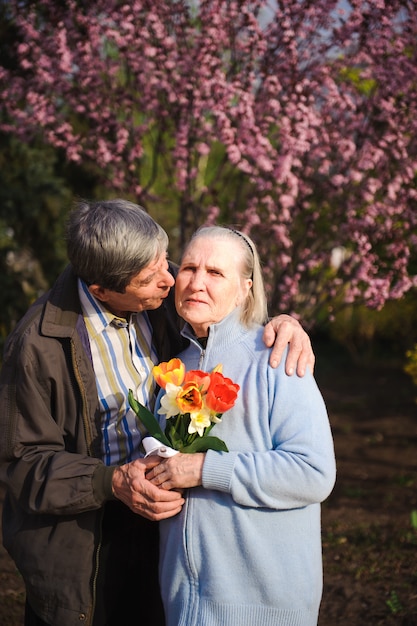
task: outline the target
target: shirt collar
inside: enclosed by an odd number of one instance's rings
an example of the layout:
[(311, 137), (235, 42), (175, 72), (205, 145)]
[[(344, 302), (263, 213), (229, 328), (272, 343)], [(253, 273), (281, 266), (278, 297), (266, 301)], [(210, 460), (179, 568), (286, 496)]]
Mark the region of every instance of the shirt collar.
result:
[(90, 293), (87, 285), (82, 279), (78, 279), (78, 290), (81, 307), (84, 318), (87, 318), (89, 322), (89, 329), (95, 336), (101, 333), (111, 324), (117, 327), (128, 327), (128, 321), (117, 316), (112, 313), (96, 298)]

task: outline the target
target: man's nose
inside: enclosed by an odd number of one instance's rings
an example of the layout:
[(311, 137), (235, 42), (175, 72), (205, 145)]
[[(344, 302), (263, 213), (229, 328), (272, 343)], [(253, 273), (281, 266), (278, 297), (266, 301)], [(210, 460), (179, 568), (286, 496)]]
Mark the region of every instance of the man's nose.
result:
[(172, 287), (174, 285), (175, 281), (174, 277), (172, 275), (168, 270), (164, 270), (163, 276), (162, 277), (162, 281), (164, 285), (168, 287)]

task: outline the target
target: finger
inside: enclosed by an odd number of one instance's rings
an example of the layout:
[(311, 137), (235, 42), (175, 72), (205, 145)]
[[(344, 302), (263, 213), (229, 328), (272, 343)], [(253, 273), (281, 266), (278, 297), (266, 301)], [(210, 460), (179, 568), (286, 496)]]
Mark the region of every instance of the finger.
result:
[(182, 495), (176, 491), (170, 491), (165, 488), (162, 488), (162, 485), (167, 482), (168, 476), (158, 475), (151, 481), (147, 481), (149, 486), (150, 490), (148, 494), (153, 502), (174, 502), (182, 499)]
[(182, 506), (181, 504), (181, 506), (174, 510), (174, 509), (170, 511), (159, 514), (156, 518), (155, 521), (160, 521), (164, 519), (167, 519), (176, 515), (181, 512)]
[(184, 502), (183, 498), (177, 502), (168, 504), (166, 503), (139, 503), (131, 507), (134, 512), (153, 521), (157, 521), (171, 517), (177, 514), (181, 511)]
[[(292, 341), (289, 345), (288, 351), (285, 364), (285, 371), (287, 375), (292, 376), (297, 368), (297, 372), (299, 375), (303, 375), (305, 370), (307, 354), (304, 354), (304, 361), (301, 355), (303, 355), (301, 342)], [(303, 374), (300, 374), (301, 371)]]
[(157, 463), (155, 463), (152, 465), (150, 470), (146, 472), (146, 478), (152, 482), (155, 482), (152, 480), (161, 474), (161, 473), (166, 471), (167, 464), (168, 464), (170, 459), (163, 459), (160, 457), (156, 457), (159, 459)]
[(310, 369), (312, 374), (314, 374), (315, 362), (315, 356), (313, 352), (308, 360), (307, 364)]
[(146, 477), (150, 482), (154, 482), (154, 478), (158, 475), (156, 468), (153, 468), (146, 472)]
[(305, 375), (308, 366), (312, 374), (314, 371), (315, 357), (309, 337), (306, 335), (301, 343), (293, 342), (290, 345), (286, 361), (286, 366), (285, 370), (288, 375), (292, 375), (296, 369), (297, 375), (301, 377)]
[(148, 479), (150, 483), (158, 487), (164, 479), (163, 478), (161, 474), (155, 475), (149, 475), (151, 474), (147, 475), (147, 479)]
[(297, 362), (297, 358), (302, 349), (302, 336), (304, 332), (301, 328), (299, 322), (287, 315), (283, 314), (274, 318), (265, 326), (263, 334), (263, 339), (267, 347), (273, 347), (269, 359), (270, 365), (275, 369), (280, 363), (284, 353), (289, 343), (292, 350), (289, 365), (286, 370), (288, 374), (291, 366), (293, 374)]
[(306, 372), (308, 368), (312, 374), (314, 374), (315, 356), (313, 352), (309, 350), (308, 352), (303, 351), (300, 356), (298, 360), (297, 369), (297, 375), (301, 377), (305, 375), (305, 371)]
[[(270, 354), (269, 361), (270, 365), (274, 368), (278, 367), (282, 359), (283, 354), (286, 349), (288, 345), (288, 340), (282, 335), (278, 335), (273, 346)], [(295, 353), (295, 356), (292, 357), (294, 361), (293, 366), (296, 362), (297, 353)], [(294, 355), (294, 343), (292, 346), (293, 355)], [(288, 363), (288, 357), (287, 360)]]
[(267, 324), (264, 329), (263, 336), (263, 340), (267, 348), (273, 346), (275, 339), (276, 335), (276, 331), (274, 329), (271, 324)]

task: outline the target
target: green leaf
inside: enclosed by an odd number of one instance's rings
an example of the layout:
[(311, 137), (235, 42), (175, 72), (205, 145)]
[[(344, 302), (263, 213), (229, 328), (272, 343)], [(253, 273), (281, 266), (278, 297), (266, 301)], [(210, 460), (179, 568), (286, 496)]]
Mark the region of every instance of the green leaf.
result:
[(211, 436), (205, 437), (200, 437), (194, 440), (193, 443), (181, 449), (181, 453), (187, 453), (204, 452), (210, 449), (220, 451), (228, 452), (228, 449), (224, 441), (223, 441), (217, 437)]
[(189, 413), (183, 415), (181, 419), (179, 421), (179, 431), (178, 433), (179, 437), (183, 443), (187, 440), (188, 428), (188, 427), (190, 423), (190, 417)]
[(172, 447), (176, 450), (180, 450), (183, 444), (182, 440), (178, 433), (177, 432), (174, 424), (171, 424), (166, 428), (165, 433), (169, 441), (171, 442), (170, 445)]
[(132, 390), (129, 390), (128, 397), (129, 403), (138, 418), (148, 431), (150, 435), (162, 443), (170, 447), (171, 447), (171, 444), (163, 432), (156, 418), (146, 407), (141, 404), (134, 398)]

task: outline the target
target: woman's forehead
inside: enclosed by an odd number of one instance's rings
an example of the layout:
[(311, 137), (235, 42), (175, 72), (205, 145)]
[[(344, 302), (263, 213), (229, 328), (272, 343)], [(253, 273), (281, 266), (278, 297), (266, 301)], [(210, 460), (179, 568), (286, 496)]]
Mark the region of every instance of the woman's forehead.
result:
[(239, 243), (230, 238), (210, 237), (197, 237), (191, 242), (184, 255), (184, 258), (197, 258), (201, 260), (215, 258), (219, 261), (230, 262), (231, 258), (236, 259), (240, 256), (239, 253), (240, 248)]

